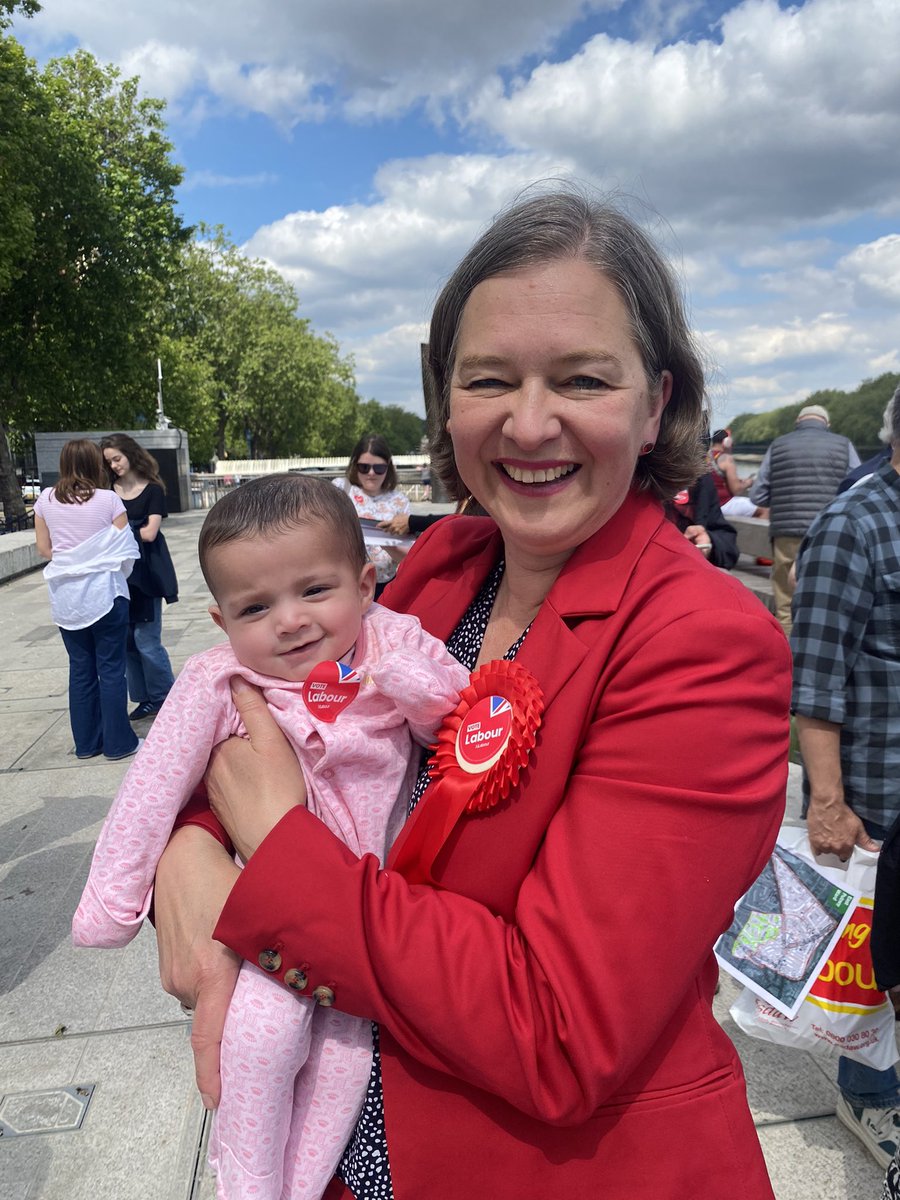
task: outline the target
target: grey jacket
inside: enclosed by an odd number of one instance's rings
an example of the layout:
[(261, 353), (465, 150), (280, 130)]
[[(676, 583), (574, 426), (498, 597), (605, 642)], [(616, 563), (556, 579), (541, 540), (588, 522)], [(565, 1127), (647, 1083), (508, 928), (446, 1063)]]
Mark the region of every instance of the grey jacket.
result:
[(806, 418), (792, 431), (776, 438), (769, 447), (749, 495), (754, 504), (770, 507), (770, 531), (772, 537), (801, 537), (805, 535), (813, 519), (835, 496), (839, 485), (849, 470), (859, 465), (859, 457), (848, 438), (831, 432), (817, 418)]

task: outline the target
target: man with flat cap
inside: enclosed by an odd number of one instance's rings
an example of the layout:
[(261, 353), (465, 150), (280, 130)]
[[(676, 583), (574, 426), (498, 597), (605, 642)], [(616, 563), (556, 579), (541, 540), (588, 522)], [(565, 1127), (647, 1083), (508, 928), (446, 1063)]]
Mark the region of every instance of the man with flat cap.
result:
[(860, 459), (849, 438), (831, 432), (829, 414), (822, 405), (812, 404), (802, 408), (797, 416), (794, 430), (774, 439), (765, 455), (750, 493), (750, 499), (758, 506), (770, 508), (770, 533), (773, 544), (772, 582), (776, 616), (788, 636), (791, 632), (791, 570), (801, 543), (814, 518), (835, 497), (839, 485), (849, 471), (859, 465)]

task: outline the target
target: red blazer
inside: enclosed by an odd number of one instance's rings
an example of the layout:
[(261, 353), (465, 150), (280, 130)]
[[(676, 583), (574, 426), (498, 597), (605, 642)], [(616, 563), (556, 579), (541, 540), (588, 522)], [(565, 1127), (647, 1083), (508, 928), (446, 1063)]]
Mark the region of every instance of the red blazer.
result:
[[(516, 658), (541, 682), (546, 704), (538, 745), (516, 793), (496, 809), (466, 818), (454, 831), (433, 872), (443, 889), (410, 884), (369, 857), (359, 860), (303, 808), (288, 814), (251, 858), (224, 911), (216, 936), (253, 962), (265, 948), (279, 951), (283, 972), (305, 964), (311, 990), (323, 983), (333, 988), (339, 1008), (380, 1022), (387, 1143), (396, 1200), (517, 1200), (524, 1196), (678, 1200), (773, 1200), (735, 1051), (710, 1011), (717, 970), (710, 948), (772, 850), (786, 789), (790, 660), (787, 643), (774, 619), (742, 585), (703, 561), (646, 495), (631, 494), (616, 515), (573, 554), (548, 595)], [(462, 517), (440, 522), (420, 538), (387, 595), (391, 606), (414, 612), (437, 637), (448, 637), (502, 552), (499, 533), (491, 520)]]

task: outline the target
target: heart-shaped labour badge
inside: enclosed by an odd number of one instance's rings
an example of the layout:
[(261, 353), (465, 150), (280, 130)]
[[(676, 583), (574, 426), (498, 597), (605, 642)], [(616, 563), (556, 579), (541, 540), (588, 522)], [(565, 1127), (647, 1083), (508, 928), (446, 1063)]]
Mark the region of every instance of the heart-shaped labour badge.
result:
[(333, 723), (343, 709), (355, 699), (359, 691), (361, 679), (359, 672), (338, 662), (332, 661), (323, 661), (312, 669), (303, 685), (302, 696), (306, 707), (315, 718), (327, 723)]

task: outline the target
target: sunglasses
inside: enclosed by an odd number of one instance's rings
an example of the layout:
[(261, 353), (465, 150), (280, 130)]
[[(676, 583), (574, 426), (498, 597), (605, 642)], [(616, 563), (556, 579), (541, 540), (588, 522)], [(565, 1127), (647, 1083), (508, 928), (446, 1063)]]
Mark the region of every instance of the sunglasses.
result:
[(377, 476), (382, 476), (386, 474), (388, 468), (387, 464), (356, 463), (357, 471), (362, 474), (374, 473)]

